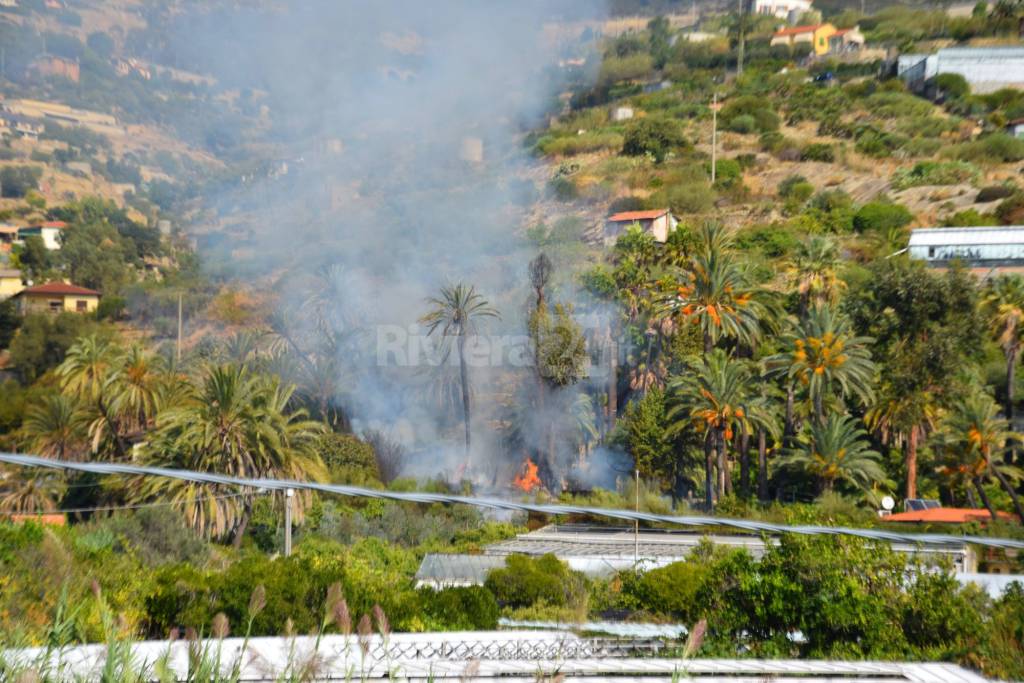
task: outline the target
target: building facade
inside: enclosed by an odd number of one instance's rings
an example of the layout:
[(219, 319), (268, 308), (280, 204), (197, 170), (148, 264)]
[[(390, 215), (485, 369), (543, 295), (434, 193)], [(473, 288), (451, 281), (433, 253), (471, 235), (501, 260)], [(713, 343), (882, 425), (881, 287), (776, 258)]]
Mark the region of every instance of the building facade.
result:
[(1024, 226), (920, 228), (912, 231), (907, 250), (910, 257), (936, 267), (945, 267), (954, 262), (961, 263), (981, 276), (991, 272), (1024, 272)]
[(22, 291), (24, 287), (20, 270), (0, 268), (0, 301), (8, 299)]
[(41, 238), (45, 247), (49, 250), (60, 250), (63, 237), (63, 232), (67, 225), (62, 221), (50, 221), (36, 225), (24, 227), (19, 229), (18, 234), (19, 239), (23, 240), (27, 237), (32, 236), (36, 236)]
[(830, 39), (837, 31), (836, 27), (829, 23), (799, 26), (783, 29), (773, 34), (770, 44), (772, 46), (785, 45), (791, 48), (795, 48), (801, 45), (808, 45), (817, 56), (827, 54), (830, 50)]
[(624, 232), (634, 224), (638, 224), (644, 232), (651, 234), (657, 242), (662, 243), (666, 242), (670, 233), (676, 229), (678, 221), (671, 213), (669, 209), (659, 209), (657, 210), (620, 212), (609, 217), (606, 221), (604, 231), (604, 242), (607, 247), (613, 245)]
[(897, 61), (897, 75), (906, 82), (909, 88), (917, 92), (934, 94), (934, 78), (941, 74), (959, 74), (965, 79), (975, 93), (990, 93), (1003, 88), (1024, 88), (1024, 47), (986, 47), (968, 48), (959, 47), (942, 49), (933, 54), (902, 54)]
[(90, 289), (60, 282), (52, 282), (42, 285), (25, 288), (14, 296), (20, 314), (25, 315), (32, 313), (47, 313), (56, 314), (64, 312), (79, 313), (93, 313), (98, 308), (100, 293)]
[(755, 0), (753, 4), (753, 12), (760, 15), (767, 16), (772, 16), (789, 21), (797, 21), (801, 15), (812, 9), (812, 0)]

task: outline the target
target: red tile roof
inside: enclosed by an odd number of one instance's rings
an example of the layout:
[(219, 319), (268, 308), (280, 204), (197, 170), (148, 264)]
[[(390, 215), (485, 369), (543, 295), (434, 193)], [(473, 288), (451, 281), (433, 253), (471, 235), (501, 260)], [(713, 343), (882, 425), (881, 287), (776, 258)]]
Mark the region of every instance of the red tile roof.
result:
[(61, 282), (51, 282), (45, 284), (31, 287), (24, 289), (16, 296), (36, 294), (47, 295), (91, 295), (98, 296), (101, 294), (97, 291)]
[(630, 211), (617, 213), (609, 217), (607, 221), (614, 222), (630, 222), (642, 220), (650, 220), (658, 218), (669, 212), (669, 209), (661, 209), (641, 211)]
[(1007, 122), (1008, 127), (1009, 126), (1015, 126), (1024, 124), (1024, 118), (1018, 118)]
[[(992, 518), (986, 509), (947, 508), (941, 507), (924, 510), (898, 513), (882, 518), (885, 522), (942, 523), (960, 524), (975, 521), (986, 521)], [(997, 511), (997, 518), (1002, 519), (1012, 519), (1012, 516), (1004, 512)]]
[(52, 228), (63, 229), (67, 227), (67, 224), (63, 221), (47, 221), (49, 222), (44, 222), (38, 226), (33, 226), (35, 227)]
[(792, 27), (780, 30), (773, 34), (773, 37), (779, 37), (813, 32), (819, 29), (824, 24), (819, 24), (815, 25), (809, 25)]

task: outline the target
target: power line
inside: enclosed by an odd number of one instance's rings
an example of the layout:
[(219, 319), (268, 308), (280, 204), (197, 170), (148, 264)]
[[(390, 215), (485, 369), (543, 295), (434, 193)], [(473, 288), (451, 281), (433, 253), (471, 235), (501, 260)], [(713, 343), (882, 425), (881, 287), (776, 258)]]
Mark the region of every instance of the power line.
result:
[(190, 503), (229, 499), (241, 497), (248, 494), (238, 493), (219, 496), (211, 496), (195, 498), (188, 501), (166, 501), (150, 503), (145, 503), (117, 506), (113, 505), (52, 510), (48, 511), (18, 512), (13, 514), (28, 516), (106, 512), (162, 507), (178, 506)]
[(661, 515), (627, 510), (598, 508), (570, 505), (551, 505), (517, 502), (491, 497), (475, 497), (428, 493), (402, 493), (369, 489), (351, 486), (271, 479), (251, 479), (184, 470), (105, 463), (68, 462), (33, 456), (0, 453), (0, 462), (23, 466), (81, 471), (99, 474), (120, 474), (154, 476), (194, 482), (284, 491), (291, 488), (344, 496), (421, 503), (461, 504), (490, 509), (539, 513), (549, 515), (581, 514), (630, 521), (640, 521), (698, 528), (709, 527), (724, 527), (754, 533), (848, 536), (893, 543), (955, 545), (967, 543), (990, 547), (1024, 549), (1024, 541), (1005, 538), (945, 534), (917, 534), (858, 528), (777, 524), (758, 521), (707, 516), (683, 516)]

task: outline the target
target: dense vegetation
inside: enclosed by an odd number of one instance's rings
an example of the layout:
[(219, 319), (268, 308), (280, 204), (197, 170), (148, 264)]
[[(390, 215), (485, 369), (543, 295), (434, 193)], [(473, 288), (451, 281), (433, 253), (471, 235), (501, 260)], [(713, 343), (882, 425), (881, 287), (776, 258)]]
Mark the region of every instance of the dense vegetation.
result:
[[(675, 40), (667, 19), (615, 38), (584, 37), (573, 49), (586, 57), (567, 109), (524, 138), (527, 150), (550, 175), (540, 183), (514, 178), (524, 202), (543, 206), (546, 221), (524, 226), (515, 243), (532, 257), (516, 292), (486, 292), (466, 279), (423, 294), (418, 322), (446, 361), (426, 378), (417, 399), (437, 407), (430, 443), (352, 421), (360, 384), (351, 372), (374, 343), (339, 324), (333, 304), (346, 293), (344, 274), (327, 266), (245, 284), (205, 268), (181, 235), (161, 236), (156, 220), (196, 218), (204, 196), (268, 171), (270, 154), (247, 146), (262, 102), (246, 73), (231, 73), (218, 85), (117, 76), (109, 59), (118, 47), (108, 35), (46, 34), (46, 51), (81, 60), (83, 87), (19, 76), (44, 49), (42, 36), (0, 25), (8, 62), (4, 94), (47, 96), (147, 123), (174, 121), (179, 136), (227, 160), (221, 172), (197, 168), (184, 154), (115, 155), (110, 141), (85, 129), (48, 126), (42, 138), (62, 145), (37, 165), (87, 159), (104, 179), (135, 186), (122, 204), (89, 197), (48, 206), (39, 194), (41, 168), (11, 154), (0, 174), (9, 217), (61, 220), (69, 224), (58, 252), (29, 237), (7, 261), (34, 282), (66, 278), (105, 295), (96, 315), (16, 315), (10, 303), (0, 303), (0, 343), (6, 376), (0, 385), (0, 448), (65, 459), (125, 462), (252, 477), (293, 478), (405, 490), (472, 491), (484, 423), (495, 462), (536, 462), (542, 487), (528, 494), (538, 499), (665, 512), (693, 510), (776, 521), (888, 528), (875, 512), (884, 494), (987, 510), (991, 519), (960, 530), (1024, 539), (1022, 507), (1024, 450), (1018, 429), (1024, 278), (1012, 275), (979, 280), (960, 264), (934, 271), (902, 254), (911, 225), (1015, 225), (1024, 222), (1024, 143), (1002, 129), (1024, 113), (1024, 91), (975, 94), (962, 78), (942, 77), (938, 104), (912, 94), (879, 63), (823, 60), (767, 44), (775, 20), (722, 14), (702, 19), (709, 41)], [(351, 630), (353, 620), (382, 612), (395, 630), (494, 629), (499, 616), (568, 620), (610, 615), (707, 625), (701, 655), (953, 660), (1007, 678), (1024, 676), (1024, 594), (1018, 584), (996, 600), (958, 583), (944, 567), (910, 566), (890, 549), (844, 539), (783, 538), (761, 559), (704, 546), (686, 561), (645, 573), (588, 579), (552, 557), (512, 557), (479, 588), (416, 589), (413, 574), (426, 552), (471, 552), (523, 529), (524, 520), (499, 524), (473, 510), (297, 496), (295, 506), (296, 553), (282, 557), (281, 495), (151, 478), (108, 478), (4, 467), (0, 471), (0, 511), (6, 515), (70, 510), (66, 528), (0, 522), (0, 633), (5, 644), (166, 636), (173, 629), (248, 628), (253, 635)], [(1004, 1), (957, 20), (929, 10), (881, 6), (871, 15), (823, 1), (819, 6), (837, 26), (860, 25), (872, 46), (926, 49), (934, 40), (1004, 39), (1024, 8)], [(481, 388), (467, 358), (474, 335), (501, 320), (520, 320), (532, 365)], [(666, 208), (682, 220), (664, 245), (635, 225), (606, 248), (591, 228), (608, 212)], [(164, 35), (187, 20), (160, 4), (125, 40), (136, 53), (159, 63), (175, 51)], [(577, 470), (618, 457), (639, 469), (640, 481), (609, 490), (577, 484)], [(463, 460), (453, 476), (409, 480), (402, 473), (443, 446)], [(597, 336), (619, 345), (605, 379), (592, 366)], [(721, 101), (714, 161), (710, 150), (713, 94)], [(204, 72), (209, 65), (186, 53), (182, 65)], [(193, 334), (178, 345), (179, 314)], [(632, 108), (634, 117), (616, 121), (612, 107)], [(590, 314), (604, 322), (596, 331), (578, 322)], [(286, 279), (296, 299), (274, 299)], [(214, 23), (230, 10), (219, 7), (202, 19)]]

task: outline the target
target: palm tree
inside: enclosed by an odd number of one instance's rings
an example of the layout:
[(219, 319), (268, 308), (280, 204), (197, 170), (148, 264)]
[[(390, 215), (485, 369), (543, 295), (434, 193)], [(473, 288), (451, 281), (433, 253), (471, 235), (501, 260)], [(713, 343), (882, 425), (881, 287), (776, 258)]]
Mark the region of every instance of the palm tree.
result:
[(86, 450), (86, 416), (79, 408), (75, 399), (60, 394), (46, 395), (39, 403), (31, 405), (26, 411), (25, 418), (21, 427), (21, 436), (28, 450), (40, 456), (61, 459), (75, 459)]
[(153, 425), (159, 408), (164, 386), (168, 380), (166, 373), (166, 364), (163, 357), (145, 351), (140, 345), (136, 344), (120, 355), (116, 369), (111, 376), (108, 388), (112, 409), (119, 418), (122, 428), (134, 432), (136, 437)]
[(761, 319), (765, 313), (765, 305), (758, 299), (756, 290), (748, 286), (744, 271), (734, 259), (730, 251), (730, 237), (723, 227), (708, 223), (700, 231), (700, 246), (681, 276), (681, 281), (664, 301), (662, 308), (688, 322), (699, 324), (702, 332), (704, 356), (708, 357), (718, 339), (731, 338), (749, 347), (754, 345), (761, 333)]
[(1014, 413), (1014, 400), (1015, 370), (1024, 337), (1024, 279), (1018, 274), (1000, 276), (991, 283), (981, 301), (981, 309), (989, 323), (990, 329), (1003, 351), (1006, 362), (1006, 400), (1004, 413), (1009, 423), (1013, 425)]
[(499, 314), (474, 288), (461, 283), (453, 285), (446, 285), (441, 288), (440, 297), (427, 299), (432, 308), (419, 321), (427, 326), (428, 336), (440, 331), (442, 335), (442, 360), (446, 361), (450, 356), (452, 340), (456, 342), (459, 363), (465, 438), (465, 452), (468, 463), (470, 457), (471, 429), (470, 391), (467, 364), (465, 354), (465, 344), (468, 336), (475, 334), (479, 320), (487, 317), (500, 318)]
[(790, 282), (799, 295), (799, 308), (802, 318), (813, 305), (835, 304), (845, 283), (838, 278), (837, 269), (841, 257), (836, 242), (827, 237), (814, 235), (798, 245), (791, 265), (788, 271)]
[(847, 318), (828, 305), (812, 308), (808, 316), (782, 338), (785, 351), (769, 358), (770, 365), (778, 372), (806, 387), (812, 402), (815, 419), (819, 425), (824, 424), (824, 400), (837, 388), (843, 399), (853, 394), (864, 403), (870, 403), (873, 397), (874, 364), (871, 360), (868, 344), (873, 340), (863, 337), (856, 337)]
[[(281, 386), (277, 380), (254, 373), (244, 366), (229, 364), (206, 368), (198, 386), (192, 386), (187, 399), (161, 413), (152, 442), (142, 455), (146, 464), (250, 478), (307, 479), (322, 480), (326, 474), (313, 446), (323, 430), (322, 423), (309, 421), (304, 410), (289, 412), (287, 406), (294, 392), (292, 386)], [(233, 529), (235, 546), (241, 543), (253, 507), (254, 492), (245, 490), (232, 500), (201, 495), (217, 492), (218, 487), (206, 487), (187, 482), (143, 478), (138, 484), (139, 499), (162, 498), (183, 505), (190, 524), (208, 534), (221, 535)], [(299, 502), (309, 502), (306, 495)]]
[(868, 493), (873, 485), (887, 482), (885, 473), (879, 461), (879, 454), (870, 448), (866, 433), (853, 418), (832, 413), (823, 423), (813, 422), (802, 438), (802, 447), (790, 452), (785, 458), (786, 464), (801, 468), (817, 478), (822, 491), (832, 492), (838, 482), (845, 482)]
[(917, 455), (919, 444), (935, 426), (939, 412), (939, 407), (935, 401), (935, 393), (927, 388), (900, 395), (892, 386), (886, 386), (879, 401), (866, 412), (865, 421), (869, 428), (880, 436), (884, 445), (891, 443), (904, 448), (904, 462), (907, 473), (905, 497), (909, 499), (917, 498), (917, 476), (918, 472)]
[(705, 501), (709, 511), (713, 506), (716, 487), (714, 472), (716, 464), (719, 472), (717, 489), (719, 497), (725, 494), (726, 460), (726, 449), (735, 432), (741, 429), (749, 431), (751, 425), (744, 407), (748, 396), (751, 373), (747, 362), (730, 358), (722, 349), (716, 349), (701, 363), (692, 363), (689, 372), (675, 378), (669, 385), (672, 405), (665, 415), (672, 423), (668, 433), (676, 434), (688, 427), (693, 427), (703, 434), (705, 447)]
[(99, 452), (101, 443), (108, 440), (118, 459), (126, 454), (126, 446), (122, 436), (122, 426), (109, 388), (122, 360), (120, 350), (110, 341), (91, 335), (80, 339), (69, 348), (64, 360), (56, 370), (64, 393), (79, 400), (82, 406), (90, 415), (89, 431), (94, 452)]
[(994, 461), (992, 456), (1002, 450), (1011, 436), (1006, 419), (999, 416), (999, 407), (992, 397), (981, 391), (975, 391), (973, 395), (956, 404), (943, 421), (936, 439), (947, 453), (953, 456), (953, 460), (939, 468), (939, 472), (949, 478), (966, 480), (972, 483), (993, 519), (995, 512), (982, 486), (989, 475), (994, 475), (1002, 487), (1009, 495), (1019, 518), (1024, 524), (1024, 509), (1016, 492), (1006, 477), (1020, 478), (1020, 473), (1016, 468)]
[(28, 472), (29, 468), (19, 468), (12, 467), (0, 469), (0, 512), (7, 514), (36, 514), (56, 511), (57, 503), (63, 495), (65, 489), (63, 476), (57, 472), (49, 471), (37, 471)]

